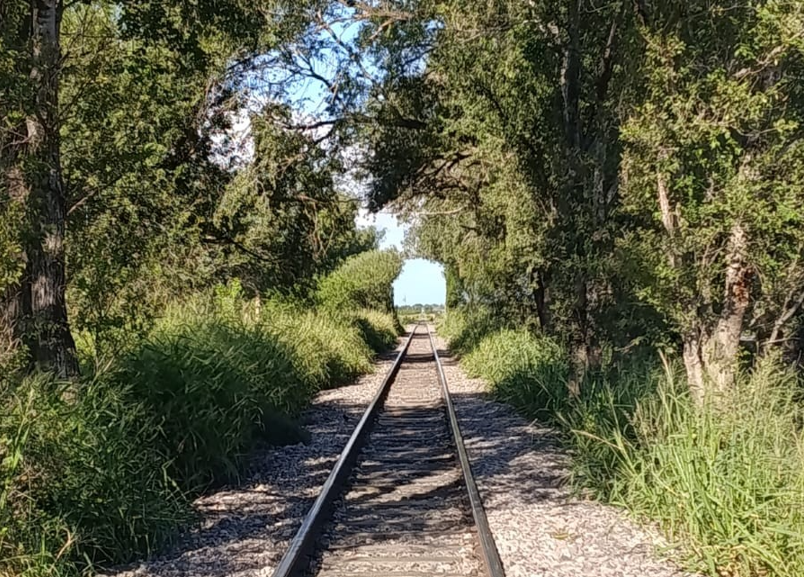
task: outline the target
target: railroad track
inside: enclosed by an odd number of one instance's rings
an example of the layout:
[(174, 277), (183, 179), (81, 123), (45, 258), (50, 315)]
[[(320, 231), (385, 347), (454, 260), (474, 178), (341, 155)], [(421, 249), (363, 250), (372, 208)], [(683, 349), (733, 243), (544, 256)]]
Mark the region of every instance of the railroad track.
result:
[(416, 325), (345, 447), (317, 499), (274, 573), (274, 577), (344, 577), (348, 575), (383, 577), (415, 577), (437, 575), (443, 577), (505, 577), (471, 470), (440, 361), (428, 325)]

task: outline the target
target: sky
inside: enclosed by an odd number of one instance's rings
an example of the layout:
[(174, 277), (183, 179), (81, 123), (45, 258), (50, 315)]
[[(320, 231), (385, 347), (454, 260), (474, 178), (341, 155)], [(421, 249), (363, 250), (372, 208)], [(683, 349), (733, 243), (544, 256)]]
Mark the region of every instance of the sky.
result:
[(445, 304), (445, 281), (442, 264), (418, 258), (406, 260), (402, 273), (394, 285), (394, 299), (395, 305), (430, 304)]
[[(442, 265), (428, 260), (418, 258), (406, 260), (402, 272), (394, 284), (394, 299), (395, 305), (431, 304), (444, 304), (446, 288)], [(381, 248), (389, 248), (394, 247), (401, 250), (407, 226), (399, 223), (393, 214), (382, 212), (376, 215), (361, 214), (356, 221), (359, 226), (375, 226), (380, 230), (385, 230), (385, 235), (381, 244)]]

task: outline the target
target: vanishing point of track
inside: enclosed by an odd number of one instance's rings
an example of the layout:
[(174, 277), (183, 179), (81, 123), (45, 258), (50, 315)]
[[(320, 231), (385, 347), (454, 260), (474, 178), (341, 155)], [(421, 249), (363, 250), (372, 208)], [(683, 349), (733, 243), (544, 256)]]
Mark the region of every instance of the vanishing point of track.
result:
[(416, 325), (358, 424), (309, 512), (274, 573), (274, 577), (344, 577), (348, 575), (383, 577), (415, 577), (437, 575), (444, 577), (504, 577), (502, 565), (491, 534), (460, 431), (442, 367), (428, 326)]

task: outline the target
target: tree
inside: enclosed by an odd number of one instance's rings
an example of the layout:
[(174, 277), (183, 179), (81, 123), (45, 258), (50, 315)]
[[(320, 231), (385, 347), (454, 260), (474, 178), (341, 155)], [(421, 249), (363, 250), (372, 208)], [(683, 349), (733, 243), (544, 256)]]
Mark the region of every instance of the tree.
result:
[[(369, 167), (375, 181), (371, 199), (381, 206), (390, 202), (426, 216), (416, 220), (420, 250), (448, 264), (512, 320), (561, 337), (572, 352), (574, 372), (570, 385), (576, 393), (587, 367), (599, 362), (601, 342), (610, 336), (598, 321), (615, 303), (618, 282), (606, 261), (612, 248), (617, 192), (618, 140), (617, 91), (628, 82), (628, 63), (635, 30), (631, 3), (618, 2), (593, 11), (574, 1), (558, 3), (450, 3), (423, 3), (419, 17), (439, 23), (421, 25), (438, 30), (431, 41), (426, 68), (392, 73), (381, 96)], [(409, 48), (391, 43), (386, 50), (405, 51)], [(393, 122), (399, 118), (412, 118), (418, 124)]]
[(66, 201), (61, 165), (59, 99), (62, 54), (60, 32), (64, 6), (60, 0), (35, 0), (26, 7), (21, 2), (12, 2), (4, 16), (15, 29), (5, 31), (4, 40), (14, 52), (17, 76), (27, 78), (30, 101), (10, 104), (17, 109), (8, 111), (12, 124), (6, 127), (3, 179), (5, 192), (11, 204), (18, 204), (24, 213), (24, 226), (19, 237), (24, 256), (24, 269), (18, 280), (6, 288), (2, 332), (28, 345), (33, 363), (44, 368), (51, 368), (62, 377), (77, 374), (75, 347), (68, 325), (65, 295), (66, 285), (65, 261)]
[[(375, 181), (371, 197), (376, 206), (392, 205), (413, 221), (415, 246), (426, 256), (442, 261), (462, 282), (467, 299), (488, 304), (514, 323), (534, 326), (565, 341), (573, 363), (570, 387), (576, 394), (587, 367), (598, 364), (603, 346), (624, 346), (648, 336), (679, 345), (694, 395), (702, 400), (705, 388), (728, 389), (737, 368), (741, 337), (748, 331), (767, 351), (793, 333), (802, 304), (801, 173), (800, 145), (802, 6), (799, 2), (738, 3), (727, 8), (711, 2), (617, 2), (592, 10), (587, 2), (571, 0), (557, 3), (422, 2), (411, 6), (410, 20), (435, 33), (408, 35), (426, 48), (427, 60), (392, 69), (373, 101), (374, 127), (366, 132), (372, 154), (368, 167)], [(387, 62), (405, 62), (399, 55), (412, 51), (401, 33), (375, 34)]]
[(646, 79), (647, 93), (635, 106), (623, 133), (626, 147), (622, 173), (627, 211), (640, 225), (638, 235), (626, 240), (636, 246), (637, 259), (649, 268), (641, 295), (669, 318), (681, 337), (688, 379), (696, 397), (701, 401), (710, 385), (715, 392), (729, 389), (735, 379), (741, 336), (752, 330), (762, 341), (778, 342), (804, 300), (803, 272), (804, 162), (801, 127), (804, 102), (801, 91), (804, 8), (800, 3), (769, 2), (736, 4), (729, 9), (703, 2), (668, 3), (645, 15), (646, 56), (642, 73)]
[[(111, 280), (123, 285), (145, 268), (140, 258), (153, 251), (156, 239), (184, 237), (180, 245), (187, 250), (203, 232), (229, 175), (215, 163), (212, 135), (227, 127), (227, 109), (244, 79), (253, 72), (259, 57), (305, 29), (307, 4), (274, 2), (254, 3), (204, 1), (190, 4), (143, 1), (122, 3), (39, 0), (2, 4), (2, 83), (12, 88), (2, 103), (2, 219), (13, 224), (17, 215), (25, 215), (23, 226), (12, 226), (3, 241), (2, 333), (6, 348), (13, 350), (19, 342), (26, 344), (32, 364), (69, 377), (77, 372), (75, 348), (68, 321), (66, 258), (74, 268), (77, 288), (95, 305), (101, 304), (93, 296), (114, 294), (105, 285)], [(285, 15), (281, 18), (267, 17), (269, 4)], [(63, 26), (67, 26), (68, 49), (62, 52)], [(130, 234), (118, 234), (122, 225)]]

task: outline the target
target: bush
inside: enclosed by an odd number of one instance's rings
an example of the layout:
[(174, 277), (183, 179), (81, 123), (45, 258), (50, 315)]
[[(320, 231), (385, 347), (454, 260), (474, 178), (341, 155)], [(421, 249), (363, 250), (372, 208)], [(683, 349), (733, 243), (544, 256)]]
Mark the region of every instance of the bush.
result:
[(121, 382), (130, 383), (137, 400), (144, 403), (157, 415), (163, 441), (162, 453), (172, 460), (175, 475), (185, 489), (195, 491), (211, 482), (235, 480), (243, 459), (257, 440), (281, 443), (299, 441), (299, 432), (286, 422), (288, 417), (296, 417), (320, 389), (341, 385), (371, 370), (372, 350), (362, 336), (362, 332), (349, 316), (303, 309), (298, 304), (269, 302), (256, 314), (250, 314), (241, 301), (232, 302), (229, 296), (219, 296), (212, 305), (197, 301), (174, 308), (148, 339), (127, 358), (119, 375)]
[[(604, 498), (626, 506), (638, 516), (658, 521), (669, 537), (679, 546), (689, 567), (713, 575), (769, 575), (791, 577), (804, 573), (804, 447), (801, 428), (802, 408), (795, 398), (798, 389), (794, 373), (779, 368), (773, 361), (766, 361), (742, 378), (733, 396), (717, 406), (694, 408), (682, 379), (669, 372), (649, 395), (635, 379), (622, 378), (617, 387), (632, 390), (618, 394), (622, 400), (630, 397), (631, 422), (624, 420), (610, 401), (590, 410), (588, 402), (567, 419), (577, 462), (596, 463), (601, 469), (583, 479)], [(590, 431), (590, 416), (595, 430)]]
[(42, 376), (24, 379), (0, 376), (0, 570), (0, 574), (78, 574), (92, 564), (124, 563), (140, 553), (159, 548), (174, 537), (177, 528), (191, 520), (190, 498), (213, 483), (236, 479), (248, 453), (258, 441), (276, 444), (297, 442), (305, 436), (293, 421), (319, 389), (345, 382), (371, 369), (372, 347), (381, 348), (395, 341), (393, 315), (364, 310), (353, 312), (315, 311), (297, 304), (245, 302), (236, 283), (171, 307), (148, 335), (131, 343), (125, 355), (102, 372), (71, 384)]
[(366, 308), (393, 313), (393, 283), (401, 271), (403, 262), (400, 254), (394, 251), (370, 251), (350, 257), (333, 272), (319, 281), (317, 296), (317, 301), (322, 307), (339, 312), (350, 311)]
[(165, 461), (170, 462), (173, 475), (184, 489), (195, 492), (212, 482), (235, 479), (244, 457), (265, 430), (265, 424), (282, 415), (295, 415), (307, 404), (317, 388), (310, 374), (299, 370), (294, 351), (261, 323), (247, 323), (235, 316), (193, 305), (185, 305), (172, 312), (142, 344), (129, 354), (114, 377), (121, 386), (130, 386), (134, 400), (145, 405), (154, 417), (161, 441), (157, 446)]
[(512, 330), (506, 329), (486, 335), (463, 357), (463, 365), (470, 376), (483, 378), (489, 385), (492, 393), (497, 397), (529, 415), (547, 417), (565, 403), (567, 396), (566, 379), (567, 367), (564, 355), (559, 345), (549, 338), (536, 336), (524, 330)]

